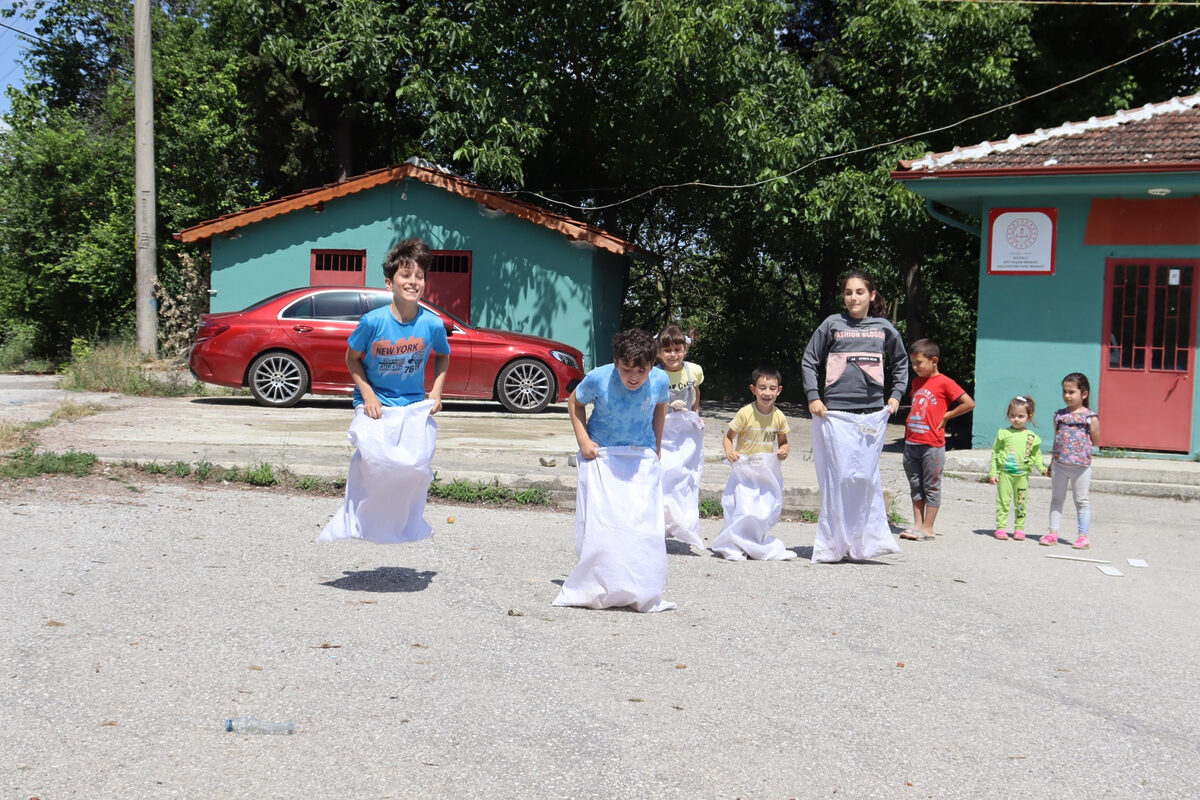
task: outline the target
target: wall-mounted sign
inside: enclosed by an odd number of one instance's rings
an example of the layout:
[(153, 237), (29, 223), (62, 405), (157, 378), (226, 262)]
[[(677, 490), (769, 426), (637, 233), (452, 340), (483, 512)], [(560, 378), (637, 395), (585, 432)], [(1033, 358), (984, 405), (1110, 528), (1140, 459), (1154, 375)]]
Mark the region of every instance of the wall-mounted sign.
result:
[(1055, 268), (1054, 262), (1057, 227), (1057, 208), (994, 208), (989, 213), (989, 237), (988, 274), (1032, 274), (1047, 275), (1054, 274)]

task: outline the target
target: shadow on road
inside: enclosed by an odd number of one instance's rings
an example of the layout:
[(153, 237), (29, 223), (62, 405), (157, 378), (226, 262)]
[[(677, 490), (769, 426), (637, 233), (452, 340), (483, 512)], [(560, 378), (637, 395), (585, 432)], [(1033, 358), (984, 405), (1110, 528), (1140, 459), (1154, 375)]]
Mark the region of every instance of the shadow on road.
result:
[(342, 578), (324, 582), (320, 585), (351, 591), (380, 592), (419, 592), (427, 588), (437, 573), (433, 571), (417, 571), (407, 567), (378, 567), (372, 570), (362, 571), (347, 571)]

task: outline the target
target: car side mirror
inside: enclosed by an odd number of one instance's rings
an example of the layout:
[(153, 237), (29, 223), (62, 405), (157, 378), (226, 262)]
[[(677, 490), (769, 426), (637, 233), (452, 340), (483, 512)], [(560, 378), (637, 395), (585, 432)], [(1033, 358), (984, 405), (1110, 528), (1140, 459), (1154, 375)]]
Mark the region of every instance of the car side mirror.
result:
[(446, 329), (446, 335), (449, 336), (453, 334), (455, 327), (453, 323), (448, 321), (444, 321), (445, 331)]

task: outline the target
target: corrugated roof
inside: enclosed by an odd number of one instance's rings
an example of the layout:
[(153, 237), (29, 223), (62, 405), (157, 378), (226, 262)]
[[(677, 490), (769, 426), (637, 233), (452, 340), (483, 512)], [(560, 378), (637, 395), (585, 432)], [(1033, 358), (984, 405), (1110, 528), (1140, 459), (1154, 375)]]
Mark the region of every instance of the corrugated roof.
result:
[(499, 194), (438, 168), (412, 161), (375, 170), (338, 182), (267, 202), (194, 225), (174, 235), (175, 239), (188, 243), (208, 240), (216, 235), (228, 233), (251, 224), (306, 208), (318, 207), (331, 200), (383, 185), (407, 179), (414, 179), (475, 201), (489, 209), (513, 215), (558, 232), (572, 240), (586, 242), (606, 251), (622, 255), (633, 253), (648, 255), (642, 248), (588, 223), (550, 212), (543, 208)]
[(1064, 124), (1026, 134), (1013, 134), (1003, 140), (962, 147), (940, 153), (928, 153), (920, 159), (899, 162), (901, 169), (893, 173), (894, 178), (903, 179), (941, 174), (959, 175), (969, 172), (1049, 172), (1128, 171), (1177, 169), (1190, 170), (1200, 169), (1200, 94), (1120, 111), (1114, 115)]

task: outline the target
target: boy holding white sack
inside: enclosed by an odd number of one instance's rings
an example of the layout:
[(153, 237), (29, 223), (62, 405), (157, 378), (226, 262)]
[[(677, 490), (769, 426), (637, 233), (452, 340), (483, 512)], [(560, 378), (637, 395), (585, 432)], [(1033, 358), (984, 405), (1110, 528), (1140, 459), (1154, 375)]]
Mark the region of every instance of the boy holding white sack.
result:
[[(449, 364), (450, 350), (445, 326), (438, 316), (418, 305), (434, 255), (423, 241), (413, 237), (395, 245), (384, 260), (385, 286), (393, 292), (393, 303), (364, 314), (347, 342), (346, 363), (355, 386), (354, 395), (355, 417), (347, 434), (356, 448), (350, 464), (343, 506), (327, 525), (318, 540), (328, 542), (352, 537), (382, 544), (418, 541), (434, 533), (423, 517), (428, 488), (433, 478), (431, 463), (436, 442), (437, 423), (431, 417), (441, 409), (441, 395)], [(434, 381), (427, 399), (424, 389), (425, 368), (430, 353), (434, 353)]]
[[(663, 502), (659, 456), (668, 398), (668, 379), (664, 371), (652, 369), (658, 351), (653, 337), (638, 328), (618, 333), (613, 340), (614, 363), (591, 370), (568, 398), (570, 417), (579, 447), (575, 548), (579, 562), (565, 581), (553, 605), (598, 608), (629, 606), (640, 613), (670, 610), (676, 605), (662, 599), (667, 573)], [(589, 418), (586, 413), (587, 404), (594, 406)]]
[(684, 360), (695, 339), (694, 331), (685, 332), (678, 324), (667, 324), (655, 338), (658, 348), (658, 360), (669, 381), (668, 412), (665, 419), (660, 456), (663, 473), (662, 480), (666, 536), (675, 538), (703, 552), (707, 550), (700, 532), (699, 502), (700, 484), (704, 461), (704, 424), (698, 413), (700, 400), (700, 386), (705, 379), (701, 365)]
[(781, 518), (783, 487), (781, 462), (788, 457), (790, 447), (787, 434), (790, 430), (784, 414), (774, 406), (782, 389), (780, 373), (774, 367), (763, 366), (754, 370), (750, 387), (756, 401), (738, 410), (722, 441), (727, 460), (733, 468), (722, 498), (724, 521), (722, 530), (712, 545), (712, 551), (728, 560), (788, 560), (796, 558), (796, 554), (785, 547), (783, 542), (768, 534)]

